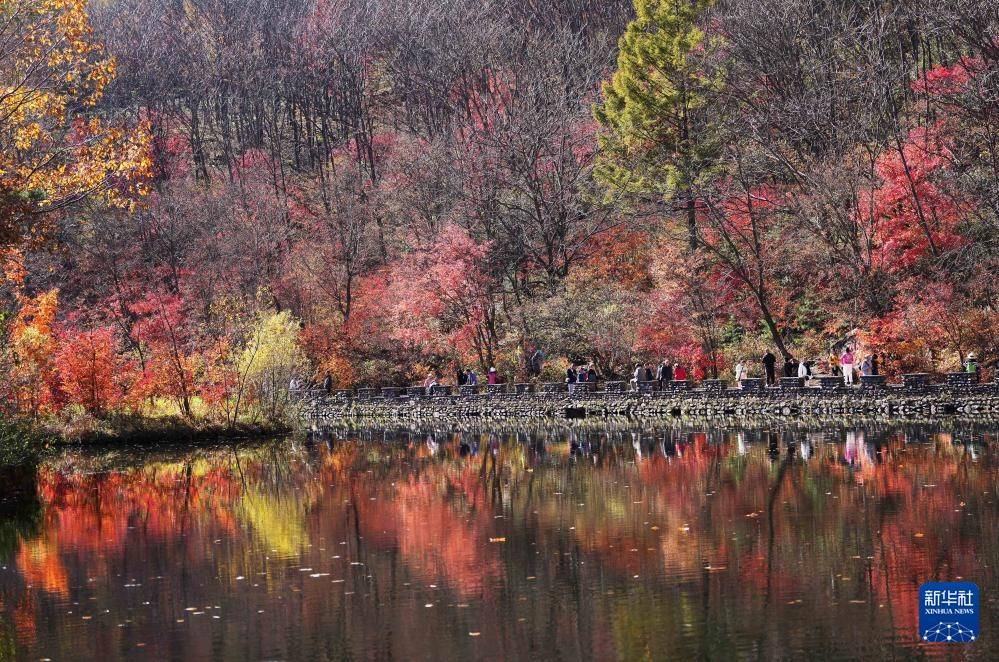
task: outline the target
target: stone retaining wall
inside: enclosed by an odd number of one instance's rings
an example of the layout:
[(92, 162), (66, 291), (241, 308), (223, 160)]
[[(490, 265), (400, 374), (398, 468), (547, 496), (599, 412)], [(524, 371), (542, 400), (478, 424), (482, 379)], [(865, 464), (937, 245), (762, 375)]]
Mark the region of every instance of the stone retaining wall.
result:
[(954, 416), (968, 419), (999, 420), (999, 387), (991, 384), (970, 387), (930, 386), (915, 389), (889, 388), (871, 390), (842, 388), (830, 391), (814, 388), (749, 390), (731, 389), (712, 391), (699, 389), (675, 392), (634, 393), (582, 392), (413, 396), (357, 398), (342, 394), (319, 394), (303, 400), (302, 415), (307, 424), (322, 425), (348, 420), (415, 422), (454, 422), (470, 420), (557, 419), (567, 420), (593, 418), (624, 417), (642, 419), (684, 418), (689, 419), (788, 419), (807, 418), (833, 420), (843, 419), (930, 420)]

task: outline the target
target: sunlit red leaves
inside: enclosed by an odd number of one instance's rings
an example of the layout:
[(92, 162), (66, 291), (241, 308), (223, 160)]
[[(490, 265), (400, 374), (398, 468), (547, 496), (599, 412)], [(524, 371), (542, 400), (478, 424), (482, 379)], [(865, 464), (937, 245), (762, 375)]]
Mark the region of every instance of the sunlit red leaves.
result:
[(399, 259), (391, 268), (386, 295), (387, 312), (393, 321), (393, 334), (403, 343), (447, 353), (448, 344), (457, 343), (462, 347), (468, 347), (477, 324), (484, 318), (487, 308), (493, 305), (492, 280), (484, 271), (489, 249), (488, 244), (476, 243), (462, 228), (452, 225), (446, 228), (433, 243), (416, 249)]
[(60, 385), (71, 403), (82, 405), (88, 412), (99, 416), (121, 404), (123, 396), (122, 374), (125, 368), (120, 346), (114, 330), (109, 327), (87, 331), (66, 331), (60, 335), (58, 352), (54, 362), (60, 379)]
[(879, 243), (878, 252), (884, 269), (891, 272), (902, 272), (929, 258), (935, 258), (963, 245), (968, 241), (958, 231), (967, 207), (961, 196), (948, 185), (946, 176), (952, 160), (947, 136), (943, 135), (943, 124), (931, 127), (914, 129), (899, 149), (889, 150), (877, 160), (876, 170), (882, 184), (872, 192), (870, 207), (861, 211), (877, 219), (876, 239)]
[(137, 396), (146, 393), (168, 395), (177, 399), (188, 414), (189, 399), (194, 393), (195, 372), (198, 360), (191, 345), (193, 334), (184, 301), (179, 295), (153, 289), (145, 298), (130, 305), (130, 310), (138, 317), (132, 328), (133, 339), (147, 347), (151, 355), (146, 361), (142, 375), (133, 388)]
[(965, 91), (972, 77), (982, 72), (984, 66), (981, 58), (965, 56), (961, 58), (952, 65), (939, 65), (930, 69), (921, 77), (916, 79), (911, 85), (913, 91), (933, 96), (945, 96), (957, 94)]

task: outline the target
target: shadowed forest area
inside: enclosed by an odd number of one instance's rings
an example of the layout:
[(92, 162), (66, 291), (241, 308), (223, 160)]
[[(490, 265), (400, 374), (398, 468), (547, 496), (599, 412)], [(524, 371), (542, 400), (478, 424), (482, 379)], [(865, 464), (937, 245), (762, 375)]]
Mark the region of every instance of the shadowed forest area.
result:
[(0, 0), (0, 369), (2, 410), (83, 430), (114, 417), (163, 414), (230, 425), (284, 419), (292, 379), (320, 382), (329, 374), (338, 388), (415, 383), (432, 370), (450, 376), (459, 365), (524, 380), (537, 349), (545, 355), (541, 379), (560, 380), (570, 362), (592, 362), (602, 377), (626, 375), (635, 361), (681, 360), (696, 378), (717, 376), (770, 350), (784, 357), (823, 357), (845, 339), (880, 355), (884, 374), (954, 369), (973, 353), (990, 376), (999, 354), (996, 272), (999, 240), (999, 4), (991, 0), (298, 0)]

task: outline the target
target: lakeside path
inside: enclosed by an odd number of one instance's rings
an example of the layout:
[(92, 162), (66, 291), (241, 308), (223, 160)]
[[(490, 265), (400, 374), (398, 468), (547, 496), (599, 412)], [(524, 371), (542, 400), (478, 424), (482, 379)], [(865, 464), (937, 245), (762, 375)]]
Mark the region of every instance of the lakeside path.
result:
[(999, 420), (999, 385), (992, 383), (970, 386), (936, 385), (835, 388), (796, 387), (756, 389), (740, 389), (707, 387), (645, 392), (588, 391), (546, 390), (540, 392), (442, 393), (430, 396), (396, 389), (355, 393), (311, 393), (303, 399), (301, 415), (305, 425), (320, 426), (342, 421), (417, 422), (459, 422), (471, 419), (492, 420), (569, 420), (618, 417), (653, 420), (674, 419), (709, 420), (790, 420), (806, 418), (821, 420), (868, 419), (872, 420), (927, 421), (954, 418), (973, 420)]

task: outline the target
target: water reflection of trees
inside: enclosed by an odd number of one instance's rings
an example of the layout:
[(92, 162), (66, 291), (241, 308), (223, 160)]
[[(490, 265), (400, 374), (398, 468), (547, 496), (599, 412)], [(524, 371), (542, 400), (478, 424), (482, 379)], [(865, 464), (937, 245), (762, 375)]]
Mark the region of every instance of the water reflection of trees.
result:
[[(188, 577), (217, 579), (223, 595), (248, 577), (262, 577), (264, 595), (277, 596), (289, 587), (284, 567), (340, 560), (345, 589), (368, 597), (348, 605), (309, 585), (301, 586), (302, 612), (270, 637), (292, 637), (320, 624), (343, 645), (383, 647), (370, 623), (380, 623), (416, 647), (432, 613), (404, 613), (412, 581), (437, 585), (458, 602), (474, 603), (493, 624), (477, 624), (508, 655), (527, 654), (528, 643), (497, 631), (511, 616), (524, 619), (525, 634), (585, 653), (722, 656), (748, 646), (772, 656), (810, 648), (843, 651), (886, 632), (915, 633), (915, 591), (921, 581), (993, 573), (980, 559), (996, 558), (995, 465), (989, 430), (970, 428), (698, 428), (591, 425), (330, 430), (288, 443), (201, 451), (130, 463), (117, 456), (107, 467), (94, 457), (65, 458), (39, 472), (39, 492), (45, 513), (39, 531), (22, 531), (15, 561), (22, 580), (18, 587), (3, 586), (4, 609), (33, 622), (16, 630), (25, 638), (38, 629), (46, 601), (80, 601), (80, 577), (101, 588), (101, 601), (121, 600), (115, 567), (149, 567), (180, 582), (170, 570), (181, 567)], [(248, 642), (226, 639), (237, 655), (260, 656)], [(811, 640), (780, 639), (808, 620)], [(845, 639), (830, 611), (855, 628), (854, 640)]]

